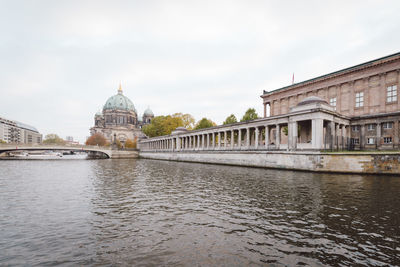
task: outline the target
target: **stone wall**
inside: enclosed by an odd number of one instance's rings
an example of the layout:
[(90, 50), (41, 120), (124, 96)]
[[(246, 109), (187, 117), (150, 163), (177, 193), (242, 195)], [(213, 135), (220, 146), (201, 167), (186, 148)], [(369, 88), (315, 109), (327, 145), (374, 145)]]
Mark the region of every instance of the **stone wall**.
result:
[(111, 158), (114, 159), (122, 159), (137, 158), (139, 157), (139, 153), (138, 150), (111, 150)]
[(271, 168), (323, 172), (354, 173), (385, 174), (391, 174), (400, 175), (400, 153), (330, 153), (308, 152), (273, 152), (243, 151), (239, 152), (231, 151), (219, 151), (175, 152), (149, 152), (142, 151), (138, 154), (141, 158), (165, 160), (189, 162), (206, 163), (245, 166)]

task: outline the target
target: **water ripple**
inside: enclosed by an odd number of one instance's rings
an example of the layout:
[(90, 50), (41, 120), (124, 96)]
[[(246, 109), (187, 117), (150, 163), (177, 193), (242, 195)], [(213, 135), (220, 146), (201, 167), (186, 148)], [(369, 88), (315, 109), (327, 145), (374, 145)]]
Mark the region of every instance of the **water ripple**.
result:
[(212, 265), (295, 266), (350, 266), (357, 265), (380, 266), (396, 266), (400, 260), (400, 231), (399, 227), (400, 209), (400, 179), (396, 177), (380, 177), (353, 175), (334, 175), (198, 164), (143, 160), (99, 160), (95, 161), (0, 161), (0, 265), (38, 265), (43, 266), (66, 265), (126, 265), (145, 266), (168, 265), (175, 266)]

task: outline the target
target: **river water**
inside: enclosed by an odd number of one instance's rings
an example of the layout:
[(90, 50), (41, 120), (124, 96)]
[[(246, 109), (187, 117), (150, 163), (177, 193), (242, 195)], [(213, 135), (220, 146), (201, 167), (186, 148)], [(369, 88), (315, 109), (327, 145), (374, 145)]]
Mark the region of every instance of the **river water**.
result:
[(288, 266), (299, 265), (322, 266), (352, 266), (356, 265), (387, 266), (400, 264), (400, 177), (323, 174), (214, 165), (147, 160), (56, 160), (50, 161), (8, 160), (0, 161), (0, 265), (69, 265), (202, 266), (233, 266), (256, 265)]

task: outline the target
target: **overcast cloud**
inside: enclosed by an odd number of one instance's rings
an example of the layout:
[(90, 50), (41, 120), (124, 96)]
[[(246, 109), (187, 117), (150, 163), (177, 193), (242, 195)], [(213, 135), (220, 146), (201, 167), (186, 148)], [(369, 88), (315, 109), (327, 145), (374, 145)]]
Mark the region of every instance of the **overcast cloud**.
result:
[(125, 95), (132, 100), (141, 117), (148, 105), (157, 116), (179, 112), (190, 113), (198, 120), (205, 116), (220, 124), (231, 112), (240, 118), (248, 107), (254, 107), (262, 116), (263, 108), (260, 96), (264, 90), (273, 90), (290, 84), (293, 71), (297, 82), (394, 53), (399, 52), (400, 38), (400, 1), (232, 1), (189, 1), (185, 0), (179, 1), (32, 1), (0, 0), (0, 116), (34, 125), (43, 134), (56, 133), (63, 137), (70, 135), (82, 142), (89, 134), (89, 128), (94, 125), (93, 115), (101, 109), (108, 97), (116, 93), (120, 81)]

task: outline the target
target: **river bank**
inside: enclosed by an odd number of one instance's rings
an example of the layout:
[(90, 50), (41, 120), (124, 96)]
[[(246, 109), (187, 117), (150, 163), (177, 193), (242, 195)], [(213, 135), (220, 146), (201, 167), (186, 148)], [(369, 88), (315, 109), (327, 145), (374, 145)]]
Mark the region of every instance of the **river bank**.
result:
[(220, 151), (181, 151), (177, 152), (169, 151), (140, 151), (139, 156), (142, 158), (163, 160), (189, 162), (206, 163), (240, 166), (270, 168), (307, 171), (318, 172), (346, 173), (369, 174), (381, 174), (400, 175), (400, 152), (348, 152), (332, 153), (316, 152), (256, 151)]

